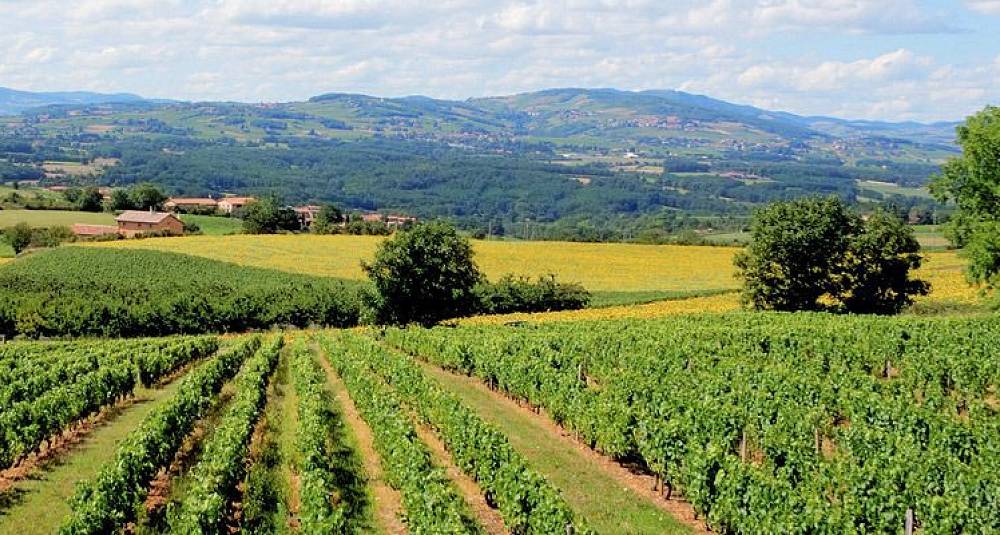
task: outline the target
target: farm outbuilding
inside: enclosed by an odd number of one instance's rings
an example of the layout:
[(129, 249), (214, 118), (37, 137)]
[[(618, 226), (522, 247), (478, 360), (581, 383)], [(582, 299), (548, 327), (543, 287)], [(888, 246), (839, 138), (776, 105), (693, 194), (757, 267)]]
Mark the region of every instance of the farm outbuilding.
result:
[(178, 235), (183, 234), (184, 226), (182, 221), (172, 214), (164, 212), (125, 211), (116, 218), (118, 225), (118, 233), (126, 237), (132, 237), (138, 234), (159, 233)]

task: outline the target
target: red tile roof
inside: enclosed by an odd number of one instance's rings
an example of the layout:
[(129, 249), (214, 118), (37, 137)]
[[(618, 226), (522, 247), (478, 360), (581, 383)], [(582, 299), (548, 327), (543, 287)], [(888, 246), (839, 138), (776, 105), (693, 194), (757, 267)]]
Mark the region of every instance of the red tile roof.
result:
[(213, 206), (217, 205), (217, 201), (210, 198), (169, 198), (165, 204), (171, 205), (188, 205), (209, 206)]

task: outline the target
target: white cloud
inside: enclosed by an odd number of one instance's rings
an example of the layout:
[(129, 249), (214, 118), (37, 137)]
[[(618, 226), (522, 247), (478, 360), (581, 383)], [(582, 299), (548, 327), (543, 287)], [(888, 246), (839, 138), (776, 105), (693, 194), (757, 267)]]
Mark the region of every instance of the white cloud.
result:
[(930, 13), (911, 0), (767, 0), (761, 2), (753, 11), (753, 23), (776, 29), (814, 30), (819, 29), (848, 31), (866, 33), (944, 33), (958, 31), (944, 14)]
[[(462, 98), (567, 86), (619, 87), (625, 89), (678, 88), (736, 101), (801, 112), (869, 117), (952, 118), (1000, 100), (1000, 59), (993, 50), (983, 65), (963, 65), (913, 44), (925, 38), (905, 34), (941, 32), (935, 39), (952, 39), (950, 18), (930, 9), (920, 0), (443, 0), (95, 0), (85, 2), (0, 0), (0, 85), (36, 90), (77, 89), (128, 91), (155, 97), (265, 101), (300, 99), (328, 91), (349, 91), (391, 96), (420, 93), (442, 98)], [(971, 1), (966, 6), (982, 10), (997, 2)]]
[(969, 9), (981, 13), (993, 15), (1000, 15), (1000, 0), (966, 0), (965, 3)]

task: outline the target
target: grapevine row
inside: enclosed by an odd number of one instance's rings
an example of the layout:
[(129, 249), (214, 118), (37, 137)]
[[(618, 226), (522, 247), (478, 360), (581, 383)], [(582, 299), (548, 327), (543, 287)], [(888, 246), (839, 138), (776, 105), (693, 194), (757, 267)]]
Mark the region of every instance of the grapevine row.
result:
[(531, 468), (509, 443), (504, 435), (486, 423), (456, 397), (428, 380), (418, 365), (408, 358), (392, 353), (374, 341), (354, 334), (345, 333), (336, 339), (348, 358), (353, 358), (357, 366), (366, 366), (386, 381), (438, 431), (459, 467), (477, 482), (498, 506), (507, 527), (514, 533), (564, 533), (569, 526), (575, 534), (587, 531), (574, 520), (574, 515), (557, 490)]
[(276, 365), (284, 339), (279, 335), (259, 349), (248, 361), (235, 381), (235, 395), (217, 427), (205, 445), (200, 459), (191, 472), (192, 485), (187, 491), (179, 505), (169, 510), (167, 514), (170, 530), (174, 534), (221, 533), (228, 504), (238, 482), (243, 479), (246, 469), (246, 459), (253, 430), (265, 403), (267, 385)]
[(136, 507), (144, 499), (147, 485), (158, 472), (169, 464), (198, 419), (203, 416), (222, 387), (237, 371), (247, 358), (255, 352), (262, 343), (258, 335), (240, 342), (198, 367), (183, 379), (176, 394), (163, 405), (154, 410), (145, 420), (120, 443), (112, 460), (103, 466), (95, 479), (78, 487), (71, 501), (71, 512), (64, 521), (59, 531), (61, 535), (103, 534), (115, 532), (126, 523), (134, 519)]
[(453, 485), (441, 469), (434, 466), (427, 448), (418, 437), (413, 424), (404, 411), (401, 400), (393, 390), (362, 367), (341, 348), (327, 343), (325, 347), (327, 357), (344, 382), (362, 417), (372, 429), (375, 448), (381, 457), (388, 484), (401, 492), (409, 532), (416, 534), (455, 533), (482, 533), (482, 528), (471, 521), (464, 502)]
[(300, 479), (300, 531), (305, 534), (348, 533), (347, 515), (343, 505), (334, 503), (331, 497), (335, 495), (337, 479), (332, 462), (334, 454), (330, 446), (331, 430), (330, 419), (334, 417), (330, 408), (333, 402), (325, 391), (326, 379), (312, 352), (299, 344), (291, 354), (291, 367), (298, 400), (298, 428), (296, 438), (296, 446), (298, 453), (298, 468)]
[(186, 362), (215, 350), (216, 342), (212, 339), (197, 339), (178, 343), (162, 352), (154, 346), (148, 353), (140, 352), (132, 358), (114, 352), (99, 356), (86, 352), (79, 356), (67, 356), (61, 364), (52, 365), (57, 369), (55, 376), (45, 375), (47, 382), (32, 382), (30, 377), (25, 378), (26, 383), (38, 387), (38, 391), (17, 390), (17, 395), (11, 394), (19, 386), (11, 385), (5, 389), (9, 396), (23, 399), (6, 407), (0, 413), (0, 468), (11, 466), (26, 455), (35, 450), (46, 440), (69, 428), (71, 424), (132, 393), (136, 385), (137, 374), (150, 382)]
[(790, 533), (894, 532), (901, 530), (908, 510), (912, 510), (922, 533), (1000, 532), (1000, 405), (994, 399), (1000, 380), (1000, 321), (993, 319), (931, 320), (834, 317), (814, 314), (758, 314), (677, 318), (666, 321), (616, 321), (543, 326), (389, 330), (388, 341), (434, 363), (478, 377), (492, 387), (546, 409), (552, 418), (595, 448), (613, 456), (639, 458), (666, 483), (666, 493), (676, 486), (713, 528), (727, 533)]

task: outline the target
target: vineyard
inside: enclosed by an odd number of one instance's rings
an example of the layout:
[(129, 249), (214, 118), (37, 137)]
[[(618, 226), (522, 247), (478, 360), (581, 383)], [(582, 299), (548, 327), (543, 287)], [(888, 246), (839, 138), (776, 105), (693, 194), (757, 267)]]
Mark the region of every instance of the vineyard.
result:
[(156, 336), (213, 332), (238, 332), (277, 325), (305, 326), (312, 324), (342, 326), (356, 324), (359, 311), (355, 284), (332, 279), (250, 268), (184, 255), (152, 251), (129, 251), (76, 247), (64, 247), (23, 257), (0, 270), (0, 334), (34, 337), (99, 336)]
[[(919, 533), (991, 533), (1000, 530), (1000, 363), (993, 351), (1000, 343), (1000, 321), (985, 317), (958, 319), (878, 318), (769, 313), (680, 316), (671, 319), (339, 331), (318, 330), (219, 338), (211, 336), (6, 343), (0, 352), (0, 533), (98, 534), (103, 533), (628, 533), (899, 533), (909, 521)], [(47, 481), (89, 454), (94, 469), (73, 475), (70, 490), (46, 494)], [(110, 447), (94, 454), (73, 445), (120, 432)], [(143, 411), (140, 419), (128, 420), (128, 411)]]
[(994, 351), (1000, 344), (1000, 324), (995, 320), (913, 320), (767, 314), (687, 317), (664, 322), (634, 321), (554, 324), (517, 328), (478, 327), (388, 331), (386, 341), (432, 363), (476, 377), (494, 389), (540, 408), (588, 445), (616, 459), (636, 458), (661, 480), (666, 495), (679, 491), (714, 530), (738, 533), (900, 533), (909, 511), (922, 533), (990, 533), (1000, 531), (1000, 403), (997, 399), (1000, 363)]

